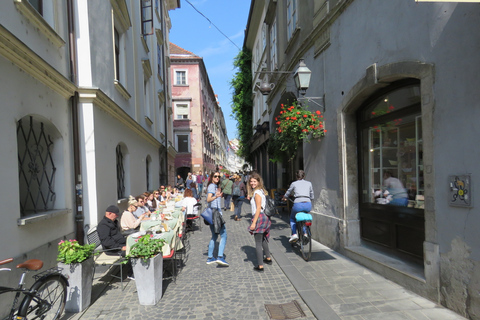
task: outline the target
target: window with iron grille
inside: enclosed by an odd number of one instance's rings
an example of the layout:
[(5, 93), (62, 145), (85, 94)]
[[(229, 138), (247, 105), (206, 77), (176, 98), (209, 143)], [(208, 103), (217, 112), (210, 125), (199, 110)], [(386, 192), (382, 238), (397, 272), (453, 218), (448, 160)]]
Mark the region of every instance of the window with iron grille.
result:
[(47, 126), (41, 121), (40, 122), (31, 116), (23, 118), (17, 122), (17, 135), (18, 157), (19, 179), (20, 208), (21, 216), (24, 217), (39, 212), (54, 209), (56, 195), (55, 190), (55, 179), (56, 167), (54, 161), (53, 151), (54, 147), (54, 140), (52, 136), (55, 132), (53, 127)]
[(125, 163), (124, 153), (121, 145), (117, 145), (116, 150), (116, 160), (117, 182), (117, 195), (118, 199), (126, 198), (125, 197), (125, 171), (124, 167)]

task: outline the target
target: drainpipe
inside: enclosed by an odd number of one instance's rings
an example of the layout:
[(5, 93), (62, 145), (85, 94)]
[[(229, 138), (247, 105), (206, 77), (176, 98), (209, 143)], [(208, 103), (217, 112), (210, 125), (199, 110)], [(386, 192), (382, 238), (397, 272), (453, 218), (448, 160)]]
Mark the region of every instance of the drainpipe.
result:
[[(78, 92), (76, 91), (73, 97), (70, 98), (72, 117), (73, 154), (74, 158), (75, 199), (75, 205), (74, 209), (75, 215), (75, 237), (81, 245), (84, 243), (84, 219), (83, 210), (82, 191), (83, 189), (81, 179), (81, 167), (79, 135), (78, 99)], [(75, 35), (74, 25), (75, 25), (74, 17), (73, 0), (67, 0), (68, 29), (69, 37), (70, 80), (78, 87), (77, 78), (77, 63)]]

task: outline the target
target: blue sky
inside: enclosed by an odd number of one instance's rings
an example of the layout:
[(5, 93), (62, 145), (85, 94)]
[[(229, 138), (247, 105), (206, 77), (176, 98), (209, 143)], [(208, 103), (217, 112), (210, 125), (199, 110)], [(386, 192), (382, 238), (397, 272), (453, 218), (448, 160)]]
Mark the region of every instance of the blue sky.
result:
[[(192, 5), (205, 16), (200, 15), (186, 0), (181, 0), (181, 8), (169, 12), (172, 23), (172, 27), (170, 31), (170, 41), (175, 44), (203, 58), (213, 90), (217, 95), (224, 114), (229, 140), (235, 139), (237, 132), (237, 121), (231, 118), (232, 92), (230, 83), (235, 73), (233, 61), (239, 50), (231, 41), (235, 43), (238, 47), (242, 49), (244, 38), (244, 32), (246, 27), (250, 5), (250, 1), (244, 0), (189, 0)], [(221, 30), (229, 39), (220, 33), (217, 28)], [(209, 22), (204, 16), (208, 18), (214, 25)]]

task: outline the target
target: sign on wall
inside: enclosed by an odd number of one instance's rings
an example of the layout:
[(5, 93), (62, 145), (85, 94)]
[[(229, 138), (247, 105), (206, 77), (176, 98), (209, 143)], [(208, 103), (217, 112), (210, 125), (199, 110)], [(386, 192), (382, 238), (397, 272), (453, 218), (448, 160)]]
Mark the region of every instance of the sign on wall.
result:
[(468, 207), (472, 207), (472, 200), (471, 179), (470, 175), (453, 175), (449, 176), (449, 180), (450, 194), (449, 203), (451, 206)]

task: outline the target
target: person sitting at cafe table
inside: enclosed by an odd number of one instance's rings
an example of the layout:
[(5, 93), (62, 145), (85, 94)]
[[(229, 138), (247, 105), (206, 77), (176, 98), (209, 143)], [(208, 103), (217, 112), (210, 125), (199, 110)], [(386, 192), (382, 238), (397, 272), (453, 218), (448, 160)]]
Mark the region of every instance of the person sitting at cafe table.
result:
[(136, 211), (138, 203), (134, 197), (130, 196), (127, 209), (123, 213), (121, 219), (121, 226), (123, 234), (127, 234), (131, 231), (134, 231), (138, 229), (142, 221), (151, 219), (145, 213), (141, 214), (139, 218), (135, 217), (133, 213)]
[(97, 232), (103, 248), (108, 251), (104, 252), (109, 255), (120, 255), (125, 256), (126, 244), (126, 240), (125, 236), (121, 233), (117, 219), (119, 215), (119, 208), (114, 205), (110, 205), (106, 210), (104, 218), (98, 223), (97, 228)]
[[(106, 210), (104, 218), (98, 223), (97, 227), (97, 231), (102, 247), (105, 251), (105, 254), (109, 255), (120, 256), (125, 257), (126, 253), (126, 238), (121, 232), (118, 223), (117, 219), (119, 214), (119, 208), (114, 205), (110, 205)], [(128, 260), (127, 267), (127, 278), (131, 280), (135, 280), (130, 262)]]
[(194, 210), (194, 206), (198, 203), (194, 196), (193, 195), (193, 191), (190, 189), (186, 189), (184, 193), (184, 198), (182, 201), (182, 210), (187, 217), (195, 215)]
[[(158, 203), (156, 199), (155, 200), (155, 195), (156, 194), (147, 192), (147, 198), (146, 205), (150, 212), (155, 212), (157, 209)], [(158, 191), (157, 192), (158, 194)]]
[(166, 205), (167, 201), (166, 191), (164, 190), (163, 190), (160, 195), (160, 199), (159, 204), (162, 205)]
[(150, 216), (150, 212), (145, 205), (145, 197), (142, 195), (138, 195), (140, 196), (135, 197), (135, 199), (137, 202), (137, 209), (133, 213), (136, 218), (137, 218), (141, 217), (139, 216), (145, 213), (148, 215), (146, 216)]

